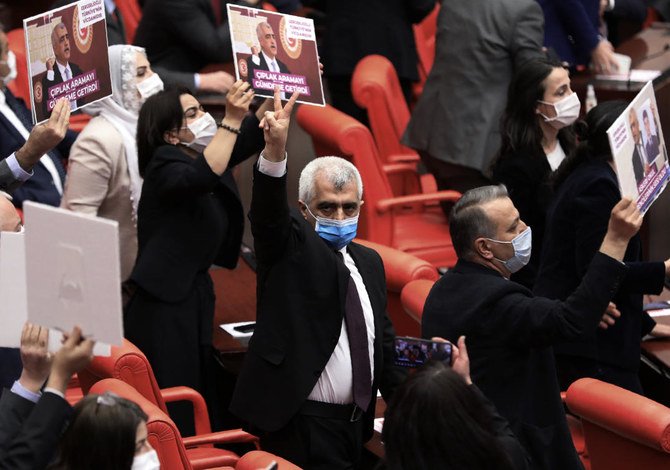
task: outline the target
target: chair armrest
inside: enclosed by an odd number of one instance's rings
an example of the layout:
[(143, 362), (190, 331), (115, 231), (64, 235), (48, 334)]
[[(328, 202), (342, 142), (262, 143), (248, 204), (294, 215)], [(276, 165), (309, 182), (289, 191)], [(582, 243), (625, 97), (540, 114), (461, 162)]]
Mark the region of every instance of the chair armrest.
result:
[(449, 201), (455, 202), (459, 200), (461, 196), (461, 193), (449, 190), (447, 191), (439, 191), (435, 193), (411, 195), (378, 200), (376, 208), (380, 214), (386, 213), (396, 207), (401, 206), (422, 205), (430, 202)]
[(403, 173), (408, 172), (406, 173), (416, 174), (416, 165), (407, 163), (394, 163), (390, 164), (384, 164), (382, 167), (385, 173), (390, 175), (393, 174)]
[(195, 431), (196, 435), (211, 433), (211, 427), (206, 403), (200, 393), (190, 387), (180, 386), (161, 389), (161, 393), (163, 400), (167, 403), (179, 401), (187, 401), (192, 404), (194, 412)]
[(259, 438), (241, 429), (233, 429), (205, 434), (194, 436), (181, 438), (186, 448), (199, 447), (197, 446), (216, 444), (245, 443), (251, 443), (255, 444), (256, 448), (259, 448)]
[(388, 156), (388, 161), (392, 163), (417, 163), (421, 160), (418, 154), (394, 154)]

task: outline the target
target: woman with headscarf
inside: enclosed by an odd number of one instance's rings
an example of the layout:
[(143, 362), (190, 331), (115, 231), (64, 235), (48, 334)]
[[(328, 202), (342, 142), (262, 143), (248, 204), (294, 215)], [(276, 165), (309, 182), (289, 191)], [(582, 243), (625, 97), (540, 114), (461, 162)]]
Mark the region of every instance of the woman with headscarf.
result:
[(84, 111), (94, 117), (79, 135), (72, 147), (70, 154), (67, 179), (61, 204), (64, 208), (117, 221), (119, 225), (121, 268), (121, 280), (127, 280), (133, 267), (137, 253), (137, 230), (136, 226), (137, 210), (143, 181), (139, 173), (136, 142), (137, 121), (140, 108), (147, 98), (164, 88), (160, 77), (152, 71), (143, 48), (129, 45), (114, 45), (109, 48), (109, 54), (112, 88), (112, 96), (87, 106)]

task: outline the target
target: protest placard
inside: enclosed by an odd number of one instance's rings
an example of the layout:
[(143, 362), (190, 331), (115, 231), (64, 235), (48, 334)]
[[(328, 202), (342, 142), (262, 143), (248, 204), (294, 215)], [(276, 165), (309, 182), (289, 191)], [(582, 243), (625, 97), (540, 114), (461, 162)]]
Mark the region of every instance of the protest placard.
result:
[(670, 178), (667, 150), (662, 131), (652, 82), (648, 82), (622, 114), (607, 131), (613, 158), (616, 165), (617, 175), (622, 196), (629, 197), (635, 201), (641, 212), (645, 213), (665, 188)]
[(227, 6), (230, 32), (237, 78), (247, 81), (251, 84), (257, 96), (272, 97), (276, 86), (280, 87), (283, 99), (288, 99), (296, 89), (301, 93), (298, 102), (325, 106), (313, 20), (306, 18), (229, 4)]
[(109, 345), (121, 345), (123, 336), (120, 277), (118, 222), (90, 216), (27, 201), (23, 206), (26, 220), (25, 245), (28, 321), (43, 326), (66, 332), (71, 331), (74, 326), (79, 326), (86, 335)]
[(69, 99), (72, 111), (112, 95), (112, 90), (109, 66), (104, 0), (82, 0), (75, 3), (28, 18), (23, 21), (26, 44), (26, 54), (28, 65), (28, 74), (30, 82), (31, 106), (34, 124), (48, 119), (57, 100), (64, 97)]
[(3, 325), (0, 329), (0, 347), (18, 348), (20, 344), (21, 332), (27, 316), (26, 276), (25, 265), (25, 233), (0, 232), (0, 299), (2, 299), (2, 306), (0, 310), (0, 319)]

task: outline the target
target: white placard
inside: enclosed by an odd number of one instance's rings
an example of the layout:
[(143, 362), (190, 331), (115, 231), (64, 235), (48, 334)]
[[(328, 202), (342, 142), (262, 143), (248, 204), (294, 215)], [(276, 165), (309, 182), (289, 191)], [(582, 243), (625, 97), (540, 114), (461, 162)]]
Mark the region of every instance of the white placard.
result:
[(26, 223), (26, 276), (28, 288), (28, 320), (33, 323), (66, 332), (71, 331), (74, 326), (80, 326), (85, 335), (108, 345), (121, 345), (123, 336), (118, 225), (115, 221), (85, 215), (27, 201), (23, 206)]
[(26, 275), (25, 260), (25, 233), (0, 232), (0, 299), (2, 299), (2, 306), (0, 310), (0, 320), (2, 324), (0, 331), (0, 347), (18, 348), (24, 323), (27, 319)]

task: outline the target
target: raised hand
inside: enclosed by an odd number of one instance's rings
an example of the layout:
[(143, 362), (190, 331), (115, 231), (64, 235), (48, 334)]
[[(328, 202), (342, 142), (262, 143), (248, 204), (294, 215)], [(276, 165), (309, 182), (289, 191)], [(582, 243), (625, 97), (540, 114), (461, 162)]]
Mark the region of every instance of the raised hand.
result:
[(226, 97), (226, 114), (224, 120), (225, 123), (234, 127), (238, 127), (244, 118), (254, 97), (254, 90), (251, 88), (249, 83), (242, 80), (238, 80), (231, 87)]
[(41, 157), (61, 142), (65, 135), (69, 125), (70, 109), (69, 101), (65, 98), (61, 98), (56, 103), (48, 121), (34, 127), (30, 133), (26, 142), (15, 154), (17, 161), (24, 170), (30, 172), (33, 166), (38, 162)]
[(452, 368), (457, 374), (461, 376), (468, 385), (473, 384), (470, 375), (470, 364), (469, 357), (465, 341), (465, 336), (460, 336), (456, 345), (458, 346), (452, 345)]
[(607, 329), (609, 326), (613, 326), (618, 318), (621, 316), (621, 312), (619, 311), (614, 303), (610, 302), (608, 306), (599, 323), (599, 328), (603, 329)]
[(264, 157), (271, 161), (280, 161), (284, 159), (286, 143), (290, 122), (290, 118), (295, 102), (299, 96), (299, 92), (295, 91), (287, 103), (282, 108), (281, 97), (281, 93), (279, 87), (275, 87), (274, 94), (274, 111), (266, 111), (259, 125), (264, 131), (264, 135), (266, 146), (263, 152)]
[(46, 381), (49, 375), (51, 367), (52, 356), (48, 351), (48, 329), (43, 327), (26, 322), (23, 328), (20, 343), (20, 352), (23, 369), (19, 381), (22, 386), (34, 393), (38, 393)]
[(52, 387), (64, 393), (71, 376), (75, 373), (81, 370), (89, 364), (93, 357), (92, 350), (93, 352), (94, 341), (83, 338), (82, 333), (79, 327), (74, 327), (74, 329), (68, 334), (64, 343), (54, 357), (51, 374), (47, 383), (47, 387)]

